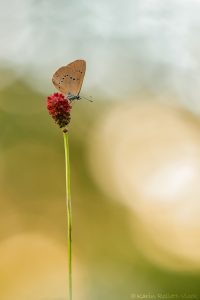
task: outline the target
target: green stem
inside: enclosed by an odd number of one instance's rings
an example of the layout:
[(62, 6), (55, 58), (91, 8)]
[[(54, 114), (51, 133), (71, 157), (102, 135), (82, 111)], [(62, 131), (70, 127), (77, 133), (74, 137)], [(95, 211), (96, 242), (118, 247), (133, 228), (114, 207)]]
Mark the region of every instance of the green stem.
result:
[(70, 179), (70, 170), (69, 151), (68, 132), (64, 132), (63, 134), (64, 138), (65, 159), (66, 182), (66, 196), (67, 214), (68, 232), (67, 236), (68, 248), (68, 296), (68, 300), (72, 300), (72, 217), (71, 202), (71, 198)]

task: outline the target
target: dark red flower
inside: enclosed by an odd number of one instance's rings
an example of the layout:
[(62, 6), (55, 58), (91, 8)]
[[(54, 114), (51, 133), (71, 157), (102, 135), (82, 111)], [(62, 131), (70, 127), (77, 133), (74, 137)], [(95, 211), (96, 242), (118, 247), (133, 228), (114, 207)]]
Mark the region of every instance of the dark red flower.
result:
[(69, 123), (71, 119), (70, 112), (72, 107), (69, 100), (65, 98), (63, 94), (59, 93), (55, 93), (47, 97), (47, 108), (49, 112), (49, 113), (55, 121), (59, 126), (61, 128), (66, 127)]

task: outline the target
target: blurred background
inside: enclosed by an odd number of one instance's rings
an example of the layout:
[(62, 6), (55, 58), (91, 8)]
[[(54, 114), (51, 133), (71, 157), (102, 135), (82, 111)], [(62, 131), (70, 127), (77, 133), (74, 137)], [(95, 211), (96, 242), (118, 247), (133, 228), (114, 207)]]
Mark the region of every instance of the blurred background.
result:
[(49, 117), (46, 108), (46, 97), (56, 91), (50, 79), (57, 68), (79, 58), (87, 60), (87, 69), (81, 95), (87, 97), (92, 96), (95, 101), (91, 103), (84, 100), (74, 103), (70, 128), (70, 154), (72, 179), (74, 300), (92, 300), (107, 299), (111, 300), (146, 299), (200, 299), (200, 153), (200, 41), (199, 37), (200, 23), (200, 2), (196, 0), (123, 0), (99, 1), (85, 0), (73, 1), (1, 0), (0, 23), (0, 225), (0, 300), (67, 300), (67, 258), (64, 154), (62, 133)]

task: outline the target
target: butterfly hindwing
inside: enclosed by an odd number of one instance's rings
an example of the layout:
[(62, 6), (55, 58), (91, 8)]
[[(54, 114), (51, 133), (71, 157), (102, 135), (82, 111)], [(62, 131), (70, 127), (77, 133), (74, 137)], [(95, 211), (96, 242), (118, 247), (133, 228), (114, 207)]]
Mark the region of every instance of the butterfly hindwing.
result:
[(54, 74), (52, 78), (52, 81), (55, 87), (62, 93), (67, 97), (68, 94), (72, 95), (78, 98), (82, 85), (85, 73), (86, 67), (86, 62), (83, 60), (77, 60), (69, 64), (58, 69)]

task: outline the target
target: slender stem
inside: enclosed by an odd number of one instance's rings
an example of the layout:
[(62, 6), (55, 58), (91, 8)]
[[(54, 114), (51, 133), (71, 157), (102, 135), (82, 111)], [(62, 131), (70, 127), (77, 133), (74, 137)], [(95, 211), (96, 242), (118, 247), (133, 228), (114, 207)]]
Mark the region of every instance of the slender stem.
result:
[(72, 217), (71, 202), (71, 198), (70, 179), (70, 170), (69, 151), (68, 132), (64, 132), (63, 134), (64, 138), (65, 159), (66, 182), (66, 196), (67, 214), (68, 232), (67, 236), (68, 248), (68, 300), (72, 300)]

